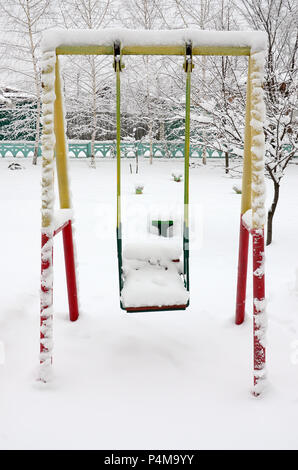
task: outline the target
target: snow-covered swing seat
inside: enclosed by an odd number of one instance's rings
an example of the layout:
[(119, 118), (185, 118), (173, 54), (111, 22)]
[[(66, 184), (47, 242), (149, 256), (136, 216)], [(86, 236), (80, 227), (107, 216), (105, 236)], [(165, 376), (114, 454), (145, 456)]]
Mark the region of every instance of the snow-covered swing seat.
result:
[(183, 266), (181, 261), (182, 249), (177, 243), (169, 240), (169, 239), (158, 241), (131, 243), (126, 244), (123, 250), (122, 263), (123, 286), (121, 292), (121, 303), (123, 308), (129, 312), (167, 310), (183, 310), (187, 307), (189, 299), (189, 293), (183, 278)]

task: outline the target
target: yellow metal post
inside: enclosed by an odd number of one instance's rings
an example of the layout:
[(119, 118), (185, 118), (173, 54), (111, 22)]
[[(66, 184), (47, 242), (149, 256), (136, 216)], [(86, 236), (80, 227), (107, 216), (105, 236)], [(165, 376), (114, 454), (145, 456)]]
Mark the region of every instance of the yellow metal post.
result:
[[(68, 173), (67, 154), (66, 129), (64, 115), (64, 110), (61, 80), (59, 66), (59, 60), (57, 57), (56, 64), (55, 94), (56, 96), (54, 110), (54, 126), (56, 138), (56, 159), (58, 186), (59, 191), (60, 209), (67, 209), (71, 208)], [(63, 239), (65, 262), (66, 276), (68, 295), (70, 321), (76, 321), (79, 315), (78, 303), (77, 286), (75, 259), (75, 254), (73, 241), (72, 222), (71, 219), (62, 231)]]
[(61, 209), (66, 209), (71, 207), (68, 176), (67, 161), (67, 148), (65, 134), (64, 112), (63, 103), (59, 65), (59, 60), (57, 57), (56, 64), (55, 96), (56, 95), (54, 110), (54, 124), (56, 140), (56, 160), (59, 195)]
[(242, 181), (241, 215), (243, 215), (247, 210), (251, 209), (251, 167), (252, 163), (251, 156), (251, 127), (250, 123), (251, 119), (251, 59), (249, 56), (248, 65), (247, 87), (246, 96), (246, 106), (245, 127), (244, 150), (243, 174)]
[[(185, 47), (182, 45), (164, 45), (146, 45), (140, 46), (136, 45), (130, 46), (124, 46), (121, 51), (121, 55), (174, 55), (183, 56), (185, 53)], [(200, 46), (198, 47), (193, 47), (192, 55), (199, 55), (236, 56), (245, 56), (250, 54), (250, 47), (224, 46)], [(101, 45), (95, 46), (91, 45), (87, 46), (68, 46), (66, 45), (57, 47), (56, 51), (57, 55), (113, 55), (113, 46), (107, 46)]]

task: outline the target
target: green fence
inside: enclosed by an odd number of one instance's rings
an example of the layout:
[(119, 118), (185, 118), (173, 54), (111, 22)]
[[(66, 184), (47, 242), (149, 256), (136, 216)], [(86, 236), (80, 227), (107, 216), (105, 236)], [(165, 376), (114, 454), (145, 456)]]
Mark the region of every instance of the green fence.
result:
[[(0, 157), (5, 157), (9, 156), (26, 158), (32, 156), (34, 151), (34, 142), (28, 142), (15, 141), (13, 142), (0, 142)], [(184, 142), (155, 142), (152, 146), (152, 153), (154, 158), (184, 158)], [(123, 142), (121, 145), (121, 156), (128, 158), (134, 158), (138, 156), (150, 157), (150, 144), (138, 142), (133, 143)], [(91, 154), (91, 142), (73, 142), (69, 141), (69, 156), (72, 158), (90, 158)], [(95, 156), (99, 158), (113, 158), (116, 154), (116, 144), (113, 140), (109, 142), (96, 142), (94, 146), (95, 150)], [(199, 144), (190, 146), (190, 158), (202, 158), (204, 150), (203, 146)], [(206, 147), (206, 158), (224, 158), (226, 152)], [(236, 157), (238, 156), (229, 151), (229, 157)], [(38, 156), (41, 156), (41, 147), (39, 145)], [(285, 149), (290, 150), (291, 145), (285, 145)], [(298, 157), (297, 153), (294, 157)]]

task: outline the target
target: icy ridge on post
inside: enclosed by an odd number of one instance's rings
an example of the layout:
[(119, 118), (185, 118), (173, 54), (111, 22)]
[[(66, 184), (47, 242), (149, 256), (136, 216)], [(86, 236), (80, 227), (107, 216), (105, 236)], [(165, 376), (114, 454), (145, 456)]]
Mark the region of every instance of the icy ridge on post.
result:
[(251, 87), (252, 91), (251, 102), (251, 119), (250, 123), (252, 131), (252, 143), (251, 147), (252, 157), (252, 227), (254, 259), (254, 313), (253, 317), (254, 327), (254, 394), (257, 396), (261, 394), (266, 383), (265, 354), (265, 342), (267, 319), (265, 305), (264, 274), (264, 226), (266, 217), (265, 208), (265, 189), (264, 166), (265, 142), (263, 127), (264, 126), (265, 114), (264, 93), (262, 88), (264, 76), (264, 52), (258, 52), (251, 55)]
[(115, 40), (120, 40), (122, 47), (141, 46), (184, 46), (186, 41), (191, 40), (193, 47), (207, 46), (214, 47), (249, 47), (254, 52), (264, 50), (266, 46), (266, 33), (259, 31), (207, 31), (196, 29), (156, 30), (130, 30), (122, 28), (115, 28), (111, 29), (91, 30), (76, 30), (50, 29), (44, 32), (41, 46), (43, 51), (55, 50), (57, 47), (66, 46), (112, 46)]
[(46, 382), (49, 378), (51, 368), (53, 344), (52, 339), (53, 321), (52, 317), (53, 313), (52, 309), (53, 299), (53, 270), (52, 259), (53, 239), (54, 217), (54, 190), (53, 186), (54, 172), (54, 148), (55, 144), (54, 123), (55, 80), (55, 70), (56, 54), (52, 51), (43, 54), (42, 63), (42, 84), (43, 88), (42, 101), (42, 111), (43, 115), (42, 120), (43, 127), (42, 144), (42, 240), (41, 262), (42, 264), (41, 281), (41, 296), (40, 300), (41, 316), (41, 326), (40, 330), (41, 336), (40, 368), (39, 377), (41, 381)]

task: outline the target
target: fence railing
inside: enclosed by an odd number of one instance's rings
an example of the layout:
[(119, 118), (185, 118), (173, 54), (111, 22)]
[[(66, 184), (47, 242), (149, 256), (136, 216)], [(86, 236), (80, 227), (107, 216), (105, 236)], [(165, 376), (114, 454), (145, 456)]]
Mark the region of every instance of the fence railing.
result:
[[(0, 157), (19, 157), (26, 158), (32, 156), (34, 152), (34, 142), (25, 141), (3, 142), (0, 141)], [(154, 158), (184, 158), (184, 142), (169, 142), (154, 142), (152, 145), (152, 154)], [(150, 144), (141, 142), (123, 142), (121, 145), (121, 155), (125, 158), (134, 158), (138, 156), (150, 157)], [(69, 154), (70, 158), (91, 158), (91, 142), (73, 142), (69, 141)], [(96, 158), (113, 158), (116, 154), (116, 142), (112, 141), (97, 142), (93, 145)], [(200, 144), (190, 146), (190, 158), (202, 158), (204, 150), (204, 146)], [(205, 146), (206, 158), (225, 158), (225, 152)], [(237, 157), (237, 155), (231, 151), (228, 157)], [(38, 156), (41, 157), (41, 146), (38, 147)], [(291, 149), (291, 145), (284, 145), (287, 150)], [(298, 157), (297, 153), (294, 157)]]

